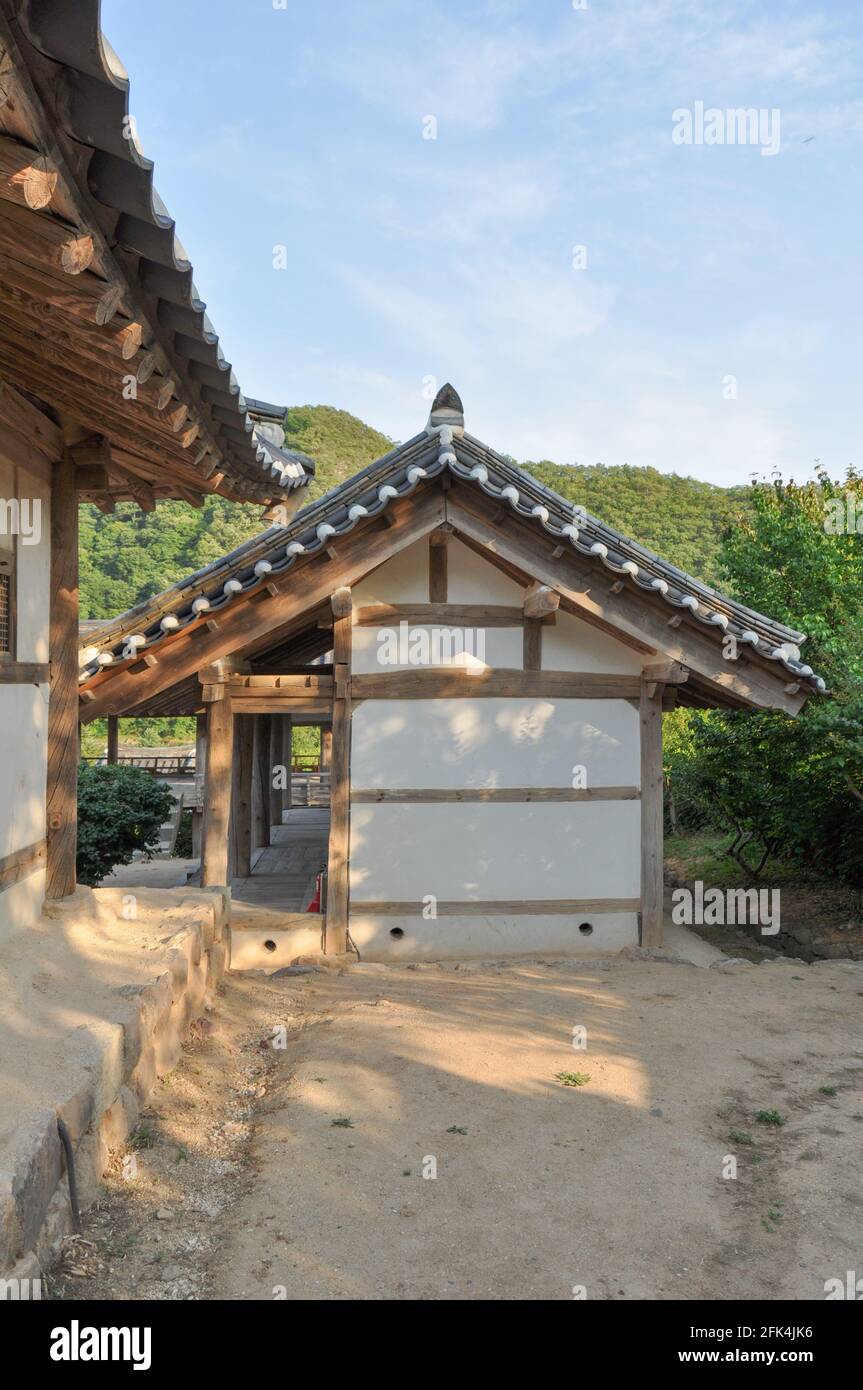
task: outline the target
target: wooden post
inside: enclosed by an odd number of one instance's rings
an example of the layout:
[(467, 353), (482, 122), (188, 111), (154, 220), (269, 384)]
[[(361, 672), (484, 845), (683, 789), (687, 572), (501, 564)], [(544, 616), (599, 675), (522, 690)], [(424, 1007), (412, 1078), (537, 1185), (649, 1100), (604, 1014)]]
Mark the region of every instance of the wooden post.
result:
[(525, 617), (524, 621), (523, 638), (523, 667), (525, 671), (538, 671), (542, 669), (542, 619)]
[(108, 716), (107, 721), (107, 761), (109, 765), (114, 765), (118, 763), (119, 757), (119, 722), (117, 716)]
[(334, 600), (334, 694), (332, 736), (329, 848), (328, 853), (327, 907), (325, 922), (325, 949), (327, 954), (341, 954), (348, 950), (349, 919), (350, 791), (350, 773), (352, 618), (350, 611), (345, 613), (344, 590), (340, 590), (338, 608)]
[(271, 722), (272, 716), (265, 714), (252, 717), (254, 721), (254, 766), (252, 836), (252, 849), (269, 847), (270, 842), (270, 777), (269, 773), (270, 757)]
[(230, 700), (222, 687), (222, 697), (208, 704), (206, 719), (206, 773), (204, 793), (204, 813), (201, 882), (204, 887), (228, 885), (228, 838), (231, 795), (233, 720)]
[(292, 771), (293, 723), (293, 719), (291, 715), (282, 716), (282, 752), (280, 760), (284, 765), (286, 770), (286, 780), (282, 803), (284, 811), (289, 811), (293, 805)]
[(78, 515), (75, 462), (68, 450), (53, 467), (51, 499), (51, 559), (49, 649), (51, 676), (48, 721), (46, 803), (47, 837), (46, 898), (55, 899), (71, 894), (76, 888), (78, 729), (78, 632), (79, 610), (78, 573)]
[(640, 702), (641, 770), (641, 945), (657, 947), (662, 945), (664, 889), (663, 776), (662, 749), (662, 683), (642, 681)]
[(448, 599), (448, 544), (450, 537), (449, 531), (445, 525), (432, 532), (429, 537), (429, 600), (433, 603), (446, 603)]
[(246, 879), (251, 873), (251, 852), (252, 794), (254, 763), (254, 715), (239, 715), (234, 717), (232, 811), (230, 841), (233, 851), (230, 867), (235, 876)]
[(321, 772), (329, 772), (331, 768), (332, 758), (333, 734), (331, 725), (326, 725), (321, 727)]
[(196, 719), (196, 730), (195, 777), (196, 801), (201, 801), (201, 809), (192, 809), (192, 856), (197, 859), (201, 859), (203, 838), (203, 808), (206, 777), (207, 715), (197, 714)]
[(275, 770), (282, 762), (282, 741), (281, 716), (277, 714), (272, 714), (270, 724), (270, 740), (268, 778), (270, 805), (270, 828), (282, 825), (283, 797), (282, 791), (274, 786)]

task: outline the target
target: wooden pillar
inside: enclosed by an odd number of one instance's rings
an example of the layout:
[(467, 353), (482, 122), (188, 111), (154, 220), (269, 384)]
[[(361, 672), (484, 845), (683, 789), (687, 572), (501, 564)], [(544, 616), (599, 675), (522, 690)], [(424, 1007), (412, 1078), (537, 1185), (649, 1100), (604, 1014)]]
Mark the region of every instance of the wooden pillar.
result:
[(254, 723), (254, 769), (252, 827), (252, 850), (270, 845), (270, 786), (271, 778), (269, 772), (270, 763), (271, 715), (264, 714), (252, 716)]
[(196, 795), (195, 800), (201, 802), (201, 809), (193, 808), (192, 813), (192, 854), (194, 858), (200, 859), (202, 853), (203, 833), (203, 807), (206, 776), (207, 718), (205, 714), (197, 714), (196, 719), (195, 786)]
[(640, 700), (641, 778), (641, 945), (646, 946), (662, 946), (664, 884), (664, 859), (662, 717), (663, 684), (642, 680)]
[(326, 725), (321, 727), (321, 772), (327, 772), (331, 771), (333, 738), (332, 725)]
[(252, 796), (254, 765), (254, 715), (239, 715), (234, 717), (232, 811), (230, 841), (233, 850), (230, 867), (237, 877), (244, 878), (251, 874)]
[(76, 886), (78, 730), (78, 633), (79, 611), (78, 572), (78, 520), (75, 461), (67, 450), (62, 460), (53, 465), (51, 500), (51, 556), (49, 650), (51, 675), (48, 721), (46, 801), (47, 839), (46, 897), (53, 900), (73, 893)]
[(293, 805), (292, 773), (293, 719), (291, 715), (284, 715), (281, 720), (282, 728), (282, 755), (280, 761), (284, 764), (286, 771), (286, 779), (282, 805), (285, 811), (289, 811)]
[(107, 716), (107, 761), (109, 765), (114, 765), (118, 763), (119, 755), (119, 725), (118, 716)]
[(282, 729), (281, 724), (282, 716), (273, 713), (270, 722), (270, 740), (268, 778), (270, 805), (270, 828), (282, 825), (283, 797), (283, 792), (274, 785), (276, 769), (282, 762)]
[(327, 906), (325, 924), (325, 949), (328, 955), (347, 952), (349, 928), (350, 798), (350, 759), (351, 705), (350, 690), (352, 647), (352, 604), (350, 590), (340, 588), (333, 597), (332, 604), (334, 616), (334, 703), (333, 708), (329, 846), (328, 857)]
[(206, 767), (204, 793), (204, 810), (201, 882), (204, 887), (228, 885), (228, 838), (230, 813), (233, 733), (233, 719), (230, 700), (222, 685), (220, 698), (208, 704), (206, 719)]

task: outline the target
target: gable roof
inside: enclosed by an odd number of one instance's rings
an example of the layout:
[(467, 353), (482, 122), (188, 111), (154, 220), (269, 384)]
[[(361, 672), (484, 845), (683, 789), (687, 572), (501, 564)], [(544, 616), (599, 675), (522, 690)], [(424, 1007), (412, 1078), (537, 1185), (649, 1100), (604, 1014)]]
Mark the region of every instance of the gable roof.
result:
[[(129, 109), (129, 80), (125, 69), (100, 28), (100, 0), (0, 0), (0, 135), (4, 143), (4, 176), (0, 199), (0, 248), (5, 258), (3, 319), (0, 323), (0, 374), (113, 447), (110, 494), (134, 497), (126, 471), (164, 495), (183, 495), (179, 487), (265, 503), (277, 502), (305, 485), (311, 473), (304, 461), (260, 435), (195, 284), (192, 265), (154, 183), (154, 164), (143, 154)], [(137, 392), (120, 396), (122, 384), (134, 378)], [(17, 172), (6, 181), (10, 160)]]
[[(448, 478), (471, 490), (502, 516), (509, 514), (528, 524), (537, 544), (547, 551), (550, 539), (561, 552), (578, 557), (596, 571), (612, 573), (615, 586), (662, 605), (676, 616), (668, 620), (695, 626), (719, 648), (729, 634), (750, 657), (811, 693), (825, 691), (825, 684), (799, 656), (805, 635), (724, 596), (566, 500), (463, 430), (460, 400), (449, 385), (438, 395), (426, 430), (389, 452), (299, 512), (287, 526), (275, 526), (171, 588), (90, 632), (81, 657), (81, 685), (110, 676), (112, 671), (176, 638), (177, 634), (233, 605), (241, 604), (292, 569), (299, 559), (325, 557), (340, 538), (386, 513), (399, 500)], [(446, 423), (436, 423), (442, 412)]]

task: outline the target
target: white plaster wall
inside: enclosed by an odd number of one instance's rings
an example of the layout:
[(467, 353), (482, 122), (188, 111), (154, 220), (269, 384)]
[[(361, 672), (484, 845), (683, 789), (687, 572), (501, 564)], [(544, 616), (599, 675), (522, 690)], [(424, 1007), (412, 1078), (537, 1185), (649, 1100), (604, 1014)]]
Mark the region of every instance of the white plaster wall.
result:
[(464, 699), (365, 701), (353, 711), (351, 786), (363, 788), (571, 787), (575, 765), (586, 768), (588, 787), (639, 785), (640, 771), (638, 712), (623, 700), (524, 699)]
[(644, 659), (642, 655), (593, 626), (570, 614), (558, 611), (555, 626), (543, 626), (542, 639), (542, 668), (546, 670), (640, 675)]
[[(45, 837), (45, 803), (47, 755), (47, 723), (49, 688), (45, 685), (0, 685), (0, 859)], [(50, 490), (48, 482), (19, 469), (18, 495), (41, 499), (41, 537), (37, 545), (18, 544), (17, 606), (17, 659), (23, 662), (47, 663), (49, 656), (50, 547)], [(38, 918), (44, 893), (45, 870), (39, 870), (0, 894), (0, 937)]]
[(380, 603), (425, 603), (429, 601), (429, 582), (428, 539), (424, 538), (400, 552), (356, 585), (353, 590), (353, 602), (355, 607)]
[[(638, 926), (636, 913), (595, 913), (564, 916), (517, 917), (498, 914), (482, 917), (469, 916), (424, 920), (421, 916), (371, 915), (361, 911), (351, 911), (351, 935), (364, 961), (389, 961), (427, 959), (482, 959), (531, 954), (589, 956), (604, 952), (616, 952), (627, 946), (638, 944)], [(588, 936), (578, 929), (585, 924), (593, 929)]]
[[(578, 932), (582, 919), (568, 915), (472, 916), (424, 919), (419, 911), (404, 920), (364, 913), (361, 901), (418, 902), (430, 894), (443, 901), (487, 902), (638, 898), (640, 893), (640, 802), (484, 803), (354, 803), (351, 815), (351, 933), (362, 953), (374, 960), (415, 956), (468, 956), (545, 951), (587, 954), (638, 942), (636, 913), (593, 913), (590, 934)], [(354, 789), (572, 787), (574, 768), (585, 768), (587, 787), (638, 786), (640, 778), (639, 713), (624, 700), (484, 699), (364, 701), (353, 712), (351, 781)], [(543, 627), (543, 669), (638, 675), (642, 656), (581, 620), (558, 612), (556, 625)], [(521, 606), (524, 589), (453, 537), (448, 557), (448, 601), (452, 604), (485, 603)], [(355, 589), (355, 604), (428, 602), (428, 542), (424, 539), (382, 567)], [(485, 633), (485, 666), (523, 668), (522, 629), (488, 629)], [(411, 662), (384, 666), (379, 659), (379, 629), (355, 628), (353, 662), (358, 674), (406, 668)]]
[(351, 896), (358, 901), (420, 902), (429, 893), (447, 901), (638, 898), (640, 890), (640, 802), (596, 802), (539, 803), (353, 804), (351, 815)]

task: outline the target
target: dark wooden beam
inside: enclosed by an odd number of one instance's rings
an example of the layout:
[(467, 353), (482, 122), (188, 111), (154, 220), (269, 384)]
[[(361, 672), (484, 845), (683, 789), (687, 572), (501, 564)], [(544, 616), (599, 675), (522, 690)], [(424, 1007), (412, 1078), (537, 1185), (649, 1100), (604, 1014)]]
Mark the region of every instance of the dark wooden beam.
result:
[(325, 949), (328, 954), (341, 954), (347, 951), (349, 934), (350, 791), (350, 770), (352, 627), (350, 616), (336, 616), (334, 624), (334, 688), (330, 792), (330, 826), (328, 863)]

